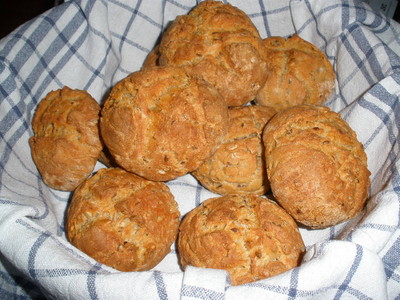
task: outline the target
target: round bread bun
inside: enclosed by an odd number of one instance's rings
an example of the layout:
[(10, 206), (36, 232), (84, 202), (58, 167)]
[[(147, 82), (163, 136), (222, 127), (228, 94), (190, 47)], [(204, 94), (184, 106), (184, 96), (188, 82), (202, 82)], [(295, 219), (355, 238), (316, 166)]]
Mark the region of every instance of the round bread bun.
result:
[(159, 263), (170, 251), (170, 247), (177, 237), (180, 215), (176, 201), (165, 183), (149, 181), (119, 168), (103, 168), (76, 189), (67, 212), (67, 236), (70, 242), (79, 249), (99, 262), (121, 271), (142, 271), (151, 269)]
[(33, 160), (39, 171), (45, 184), (54, 189), (65, 191), (72, 191), (91, 174), (93, 170), (102, 149), (102, 144), (100, 140), (98, 127), (100, 107), (96, 100), (92, 98), (90, 94), (82, 90), (73, 90), (68, 87), (49, 92), (43, 100), (39, 102), (32, 121), (32, 126), (34, 134), (29, 140)]
[(180, 225), (178, 239), (179, 258), (183, 269), (188, 265), (205, 268), (224, 269), (229, 273), (232, 285), (239, 285), (270, 277), (282, 273), (299, 265), (305, 250), (304, 244), (297, 225), (290, 215), (285, 212), (282, 208), (269, 199), (254, 195), (246, 194), (236, 195), (232, 194), (216, 198), (210, 198), (186, 215)]
[(202, 80), (189, 75), (184, 68), (168, 66), (148, 68), (133, 73), (114, 86), (103, 108), (100, 124), (101, 134), (105, 144), (117, 163), (125, 169), (148, 179), (158, 181), (167, 181), (183, 175), (196, 169), (202, 162), (210, 157), (220, 145), (228, 129), (228, 108), (224, 100), (216, 90)]
[(225, 4), (220, 1), (203, 1), (186, 15), (178, 16), (167, 29), (162, 36), (159, 48), (159, 65), (190, 66), (193, 74), (214, 85), (224, 98), (229, 106), (240, 106), (254, 99), (260, 88), (264, 85), (266, 78), (265, 48), (256, 28), (250, 19), (243, 11), (229, 4)]
[(256, 96), (255, 102), (260, 105), (273, 106), (278, 112), (293, 105), (307, 104), (320, 105), (326, 102), (327, 99), (334, 89), (336, 76), (332, 66), (325, 54), (314, 45), (306, 41), (295, 34), (289, 38), (277, 37), (270, 37), (262, 40), (267, 50), (268, 77), (265, 83)]
[(273, 195), (283, 208), (297, 221), (312, 228), (323, 228), (341, 223), (355, 216), (361, 212), (366, 201), (370, 184), (369, 177), (370, 173), (367, 166), (367, 157), (362, 144), (357, 139), (356, 134), (340, 116), (326, 107), (309, 105), (299, 105), (287, 109), (276, 114), (266, 126), (263, 135), (267, 173), (270, 182)]
[(191, 173), (205, 187), (212, 192), (223, 195), (227, 194), (244, 193), (251, 193), (259, 195), (265, 194), (269, 189), (269, 184), (267, 176), (265, 172), (264, 149), (261, 136), (265, 125), (276, 112), (273, 108), (255, 105), (249, 105), (240, 107), (231, 107), (229, 110), (230, 123), (228, 132), (222, 144), (214, 154), (197, 169)]

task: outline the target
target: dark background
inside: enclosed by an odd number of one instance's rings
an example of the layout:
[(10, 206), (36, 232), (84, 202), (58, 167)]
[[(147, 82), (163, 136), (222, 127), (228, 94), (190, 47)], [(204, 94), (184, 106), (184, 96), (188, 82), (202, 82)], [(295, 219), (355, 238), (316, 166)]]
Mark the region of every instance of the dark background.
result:
[[(12, 0), (0, 0), (0, 38), (5, 36), (20, 25), (49, 9), (56, 5), (62, 4), (63, 0), (20, 0), (16, 1)], [(395, 14), (393, 18), (398, 22), (400, 22), (400, 3), (399, 3), (396, 10)]]
[(61, 3), (64, 1), (50, 0), (0, 0), (0, 38), (4, 37), (20, 25), (51, 8), (56, 5)]

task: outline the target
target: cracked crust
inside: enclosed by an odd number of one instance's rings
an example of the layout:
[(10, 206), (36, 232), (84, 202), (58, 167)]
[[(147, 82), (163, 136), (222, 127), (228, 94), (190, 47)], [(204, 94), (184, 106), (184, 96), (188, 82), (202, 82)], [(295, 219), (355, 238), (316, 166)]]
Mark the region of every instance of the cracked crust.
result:
[(362, 144), (357, 139), (356, 134), (344, 120), (336, 113), (325, 107), (306, 105), (300, 105), (285, 110), (275, 115), (264, 129), (263, 138), (268, 177), (270, 181), (272, 191), (277, 201), (299, 222), (312, 228), (322, 228), (338, 224), (351, 218), (360, 213), (368, 196), (368, 191), (370, 184), (369, 177), (370, 173), (367, 167), (367, 157)]
[(148, 68), (135, 72), (114, 86), (103, 108), (100, 124), (101, 132), (105, 144), (117, 163), (125, 169), (151, 180), (160, 181), (170, 180), (183, 175), (194, 170), (219, 147), (228, 129), (228, 108), (222, 98), (215, 89), (201, 80), (191, 76), (182, 68), (168, 66)]
[(319, 50), (316, 46), (304, 40), (296, 35), (294, 35), (289, 38), (277, 37), (270, 37), (263, 40), (267, 53), (268, 76), (265, 84), (258, 93), (255, 100), (257, 104), (262, 105), (271, 106), (280, 111), (288, 107), (296, 105), (305, 104), (321, 105), (325, 102), (334, 89), (335, 83), (335, 73), (331, 64), (323, 52)]
[(163, 182), (152, 182), (118, 168), (103, 168), (82, 184), (74, 193), (67, 213), (67, 235), (70, 242), (78, 248), (99, 262), (121, 271), (142, 271), (151, 269), (156, 265), (169, 253), (171, 245), (176, 239), (179, 223), (179, 214), (178, 206), (168, 187)]
[(265, 172), (264, 151), (261, 136), (265, 125), (276, 112), (272, 107), (250, 105), (248, 106), (230, 108), (229, 113), (230, 123), (228, 132), (222, 144), (214, 154), (197, 169), (191, 173), (200, 181), (204, 187), (217, 194), (251, 193), (259, 195), (265, 194), (269, 189), (269, 184), (267, 176)]
[(154, 67), (159, 66), (159, 55), (160, 57), (159, 49), (159, 45), (156, 45), (153, 50), (150, 51), (147, 56), (143, 64), (142, 69)]
[(178, 240), (178, 246), (180, 261), (184, 269), (188, 265), (206, 268), (224, 269), (228, 271), (232, 285), (239, 285), (270, 277), (286, 271), (299, 265), (305, 250), (304, 244), (296, 224), (290, 215), (275, 203), (269, 199), (254, 195), (226, 195), (221, 197), (208, 199), (199, 206), (187, 214), (180, 225)]
[(32, 126), (34, 134), (29, 140), (29, 144), (31, 149), (32, 157), (41, 175), (44, 182), (50, 187), (59, 190), (68, 191), (72, 191), (91, 174), (102, 149), (102, 145), (100, 140), (98, 127), (100, 106), (86, 91), (80, 90), (73, 90), (68, 87), (64, 87), (61, 89), (51, 92), (39, 103), (32, 122)]
[[(177, 17), (163, 34), (159, 47), (159, 65), (189, 66), (192, 73), (215, 86), (224, 98), (229, 106), (240, 106), (254, 99), (260, 88), (264, 85), (266, 78), (265, 48), (256, 28), (247, 15), (237, 7), (217, 1), (204, 1), (187, 14)], [(148, 61), (155, 61), (149, 57)]]

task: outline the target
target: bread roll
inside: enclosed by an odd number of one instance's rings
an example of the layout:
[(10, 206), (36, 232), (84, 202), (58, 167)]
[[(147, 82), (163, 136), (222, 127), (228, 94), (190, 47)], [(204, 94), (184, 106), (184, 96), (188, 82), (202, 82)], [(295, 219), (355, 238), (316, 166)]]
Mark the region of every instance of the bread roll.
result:
[(265, 48), (256, 28), (248, 16), (241, 10), (234, 6), (217, 1), (205, 1), (200, 3), (189, 13), (176, 18), (162, 35), (159, 48), (159, 65), (189, 66), (193, 74), (214, 85), (224, 98), (229, 106), (240, 106), (254, 99), (258, 91), (264, 84), (266, 76)]
[(225, 269), (229, 274), (232, 285), (239, 285), (270, 277), (286, 271), (299, 265), (305, 250), (304, 244), (296, 224), (290, 215), (271, 200), (255, 195), (235, 195), (231, 194), (216, 198), (212, 198), (207, 200), (186, 215), (181, 223), (178, 239), (178, 246), (180, 261), (183, 267), (190, 265), (205, 268)]
[(302, 105), (289, 108), (276, 114), (265, 127), (263, 138), (268, 177), (270, 181), (272, 193), (283, 208), (299, 222), (312, 228), (322, 228), (334, 225), (346, 221), (360, 213), (366, 201), (370, 184), (369, 177), (370, 173), (367, 166), (367, 157), (362, 144), (357, 139), (356, 134), (340, 116), (326, 107), (307, 105)]
[(135, 173), (150, 180), (161, 181), (171, 180), (194, 170), (205, 160), (209, 158), (221, 144), (228, 129), (228, 107), (218, 92), (211, 86), (200, 79), (190, 76), (184, 68), (168, 66), (148, 68), (133, 73), (114, 86), (102, 110), (100, 126), (103, 139), (105, 144), (117, 163), (125, 169)]
[(269, 182), (265, 171), (264, 152), (264, 148), (261, 137), (265, 125), (276, 112), (274, 109), (264, 106), (249, 105), (240, 107), (233, 107), (229, 109), (230, 124), (228, 132), (222, 144), (214, 154), (197, 169), (191, 173), (199, 180), (201, 184), (212, 192), (220, 194), (251, 193), (259, 195), (265, 194), (269, 189)]
[(119, 168), (104, 168), (80, 185), (74, 193), (67, 213), (67, 237), (72, 244), (99, 262), (121, 271), (138, 271), (149, 270), (155, 266), (170, 252), (170, 248), (177, 235), (180, 215), (177, 204), (170, 190), (164, 183), (148, 181), (134, 174), (125, 171)]
[(265, 83), (256, 96), (256, 103), (260, 105), (272, 106), (279, 111), (295, 105), (306, 104), (320, 105), (326, 102), (327, 98), (333, 91), (335, 84), (335, 72), (330, 62), (324, 53), (314, 45), (306, 41), (295, 34), (289, 38), (285, 38), (276, 36), (264, 39), (263, 42), (267, 50), (268, 77)]
[(34, 134), (29, 140), (32, 156), (44, 182), (50, 187), (58, 190), (69, 191), (73, 190), (90, 175), (93, 170), (102, 149), (102, 144), (100, 140), (98, 126), (100, 106), (86, 91), (80, 90), (73, 90), (68, 87), (63, 88), (49, 93), (38, 105), (32, 121), (32, 126)]

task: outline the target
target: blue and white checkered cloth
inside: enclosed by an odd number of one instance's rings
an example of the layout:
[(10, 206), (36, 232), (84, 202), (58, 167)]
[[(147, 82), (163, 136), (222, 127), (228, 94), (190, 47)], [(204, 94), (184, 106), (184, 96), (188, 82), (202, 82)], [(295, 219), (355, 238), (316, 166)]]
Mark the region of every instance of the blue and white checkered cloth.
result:
[[(327, 103), (330, 108), (340, 113), (355, 131), (366, 149), (371, 177), (371, 196), (362, 215), (346, 223), (323, 230), (300, 229), (308, 250), (300, 267), (268, 279), (241, 286), (230, 286), (226, 271), (190, 267), (184, 272), (179, 268), (175, 247), (164, 260), (151, 271), (122, 273), (98, 263), (72, 246), (66, 239), (64, 231), (65, 211), (70, 194), (53, 190), (44, 185), (32, 160), (27, 139), (32, 136), (31, 121), (37, 103), (50, 91), (65, 86), (87, 90), (100, 102), (115, 83), (130, 73), (139, 69), (148, 52), (152, 49), (169, 22), (179, 15), (185, 14), (198, 3), (194, 0), (168, 0), (156, 1), (128, 0), (73, 0), (56, 7), (20, 27), (0, 41), (0, 299), (33, 299), (43, 296), (54, 299), (274, 299), (400, 299), (400, 144), (399, 140), (400, 120), (400, 25), (379, 15), (361, 1), (340, 0), (266, 0), (228, 1), (249, 14), (263, 38), (274, 35), (288, 36), (294, 33), (314, 44), (326, 53), (333, 65), (337, 76), (336, 90)], [(192, 176), (186, 175), (168, 183), (183, 215), (213, 194), (202, 188)]]

